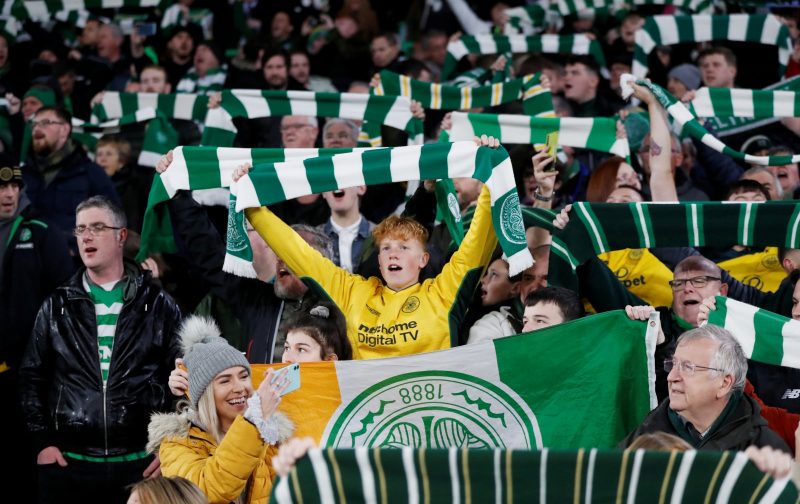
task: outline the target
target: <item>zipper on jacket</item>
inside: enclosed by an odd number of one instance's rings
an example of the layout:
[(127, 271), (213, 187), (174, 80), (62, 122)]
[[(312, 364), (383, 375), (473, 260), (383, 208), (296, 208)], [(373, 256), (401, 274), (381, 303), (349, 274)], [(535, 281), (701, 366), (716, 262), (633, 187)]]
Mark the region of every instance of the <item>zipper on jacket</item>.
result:
[(58, 417), (58, 413), (62, 397), (63, 391), (63, 384), (59, 386), (59, 392), (57, 400), (56, 405), (54, 416), (54, 420), (55, 430), (57, 431), (59, 430)]
[(107, 386), (105, 382), (103, 385), (103, 409), (104, 431), (104, 452), (107, 457), (108, 455), (108, 440), (107, 417), (107, 403), (106, 399), (107, 393)]
[(277, 337), (280, 327), (281, 320), (286, 301), (282, 299), (280, 306), (274, 331), (273, 332), (271, 345), (267, 345), (267, 354), (265, 362), (267, 364), (271, 364), (273, 360), (275, 352), (277, 341)]

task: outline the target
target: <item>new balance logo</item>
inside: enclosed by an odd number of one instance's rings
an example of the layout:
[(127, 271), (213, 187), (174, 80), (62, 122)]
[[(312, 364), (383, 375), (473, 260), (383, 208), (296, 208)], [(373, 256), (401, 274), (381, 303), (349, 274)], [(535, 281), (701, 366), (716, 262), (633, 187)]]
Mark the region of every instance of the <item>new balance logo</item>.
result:
[(800, 389), (787, 389), (784, 393), (782, 399), (796, 399), (800, 398)]

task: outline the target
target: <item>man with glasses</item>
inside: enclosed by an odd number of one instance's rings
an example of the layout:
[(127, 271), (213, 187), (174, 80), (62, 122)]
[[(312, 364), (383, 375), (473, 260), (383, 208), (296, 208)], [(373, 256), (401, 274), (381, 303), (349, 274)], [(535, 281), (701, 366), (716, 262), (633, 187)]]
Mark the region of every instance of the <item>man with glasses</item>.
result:
[(169, 410), (171, 405), (166, 383), (176, 358), (180, 355), (180, 342), (177, 333), (181, 316), (175, 301), (153, 282), (149, 273), (123, 258), (123, 250), (128, 233), (125, 215), (117, 205), (105, 196), (88, 198), (77, 206), (74, 230), (83, 267), (44, 302), (36, 319), (31, 339), (20, 366), (20, 396), (27, 429), (32, 436), (38, 463), (40, 502), (93, 502), (102, 494), (104, 502), (126, 502), (128, 485), (156, 473), (159, 462), (145, 451), (150, 413)]
[(750, 446), (762, 447), (767, 446), (789, 453), (789, 448), (777, 434), (768, 428), (767, 421), (760, 415), (760, 408), (754, 400), (743, 393), (747, 368), (747, 360), (740, 345), (729, 331), (717, 326), (706, 326), (685, 332), (679, 339), (673, 357), (664, 361), (664, 370), (668, 372), (669, 396), (645, 418), (641, 425), (620, 443), (621, 448), (628, 447), (638, 437), (646, 433), (664, 432), (680, 437), (697, 450), (734, 450), (743, 451)]
[(42, 216), (62, 232), (67, 240), (75, 221), (75, 209), (80, 202), (92, 196), (103, 195), (118, 203), (119, 199), (112, 183), (101, 167), (90, 160), (83, 149), (70, 139), (72, 128), (70, 114), (60, 107), (43, 107), (36, 112), (32, 120), (32, 152), (23, 168), (23, 177), (27, 195), (32, 205)]

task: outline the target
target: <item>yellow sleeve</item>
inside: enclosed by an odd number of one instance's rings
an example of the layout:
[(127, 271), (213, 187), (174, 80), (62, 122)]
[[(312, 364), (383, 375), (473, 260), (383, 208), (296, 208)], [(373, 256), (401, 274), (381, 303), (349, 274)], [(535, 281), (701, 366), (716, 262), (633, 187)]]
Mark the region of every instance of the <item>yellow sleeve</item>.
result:
[(432, 289), (441, 299), (449, 300), (449, 305), (455, 301), (455, 297), (466, 275), (472, 270), (477, 269), (481, 271), (485, 268), (498, 243), (493, 227), (491, 213), (491, 198), (488, 188), (484, 185), (480, 194), (472, 222), (466, 235), (460, 246), (433, 282)]
[(309, 280), (320, 286), (337, 306), (345, 313), (350, 300), (351, 291), (358, 282), (365, 282), (363, 278), (352, 274), (337, 266), (312, 247), (290, 227), (266, 207), (245, 210), (248, 219), (258, 233), (276, 254), (280, 258), (284, 261), (294, 274), (300, 278)]
[(162, 476), (180, 476), (196, 484), (208, 498), (210, 503), (227, 504), (239, 497), (244, 490), (248, 480), (264, 457), (265, 445), (255, 426), (242, 417), (237, 417), (213, 455), (185, 438), (162, 441), (159, 451)]

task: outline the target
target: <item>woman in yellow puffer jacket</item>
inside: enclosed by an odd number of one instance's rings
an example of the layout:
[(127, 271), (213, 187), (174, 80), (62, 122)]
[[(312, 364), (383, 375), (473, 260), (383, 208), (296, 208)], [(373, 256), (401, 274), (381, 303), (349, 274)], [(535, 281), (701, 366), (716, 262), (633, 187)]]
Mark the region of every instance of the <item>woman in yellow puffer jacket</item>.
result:
[(189, 405), (182, 413), (153, 415), (149, 428), (148, 451), (158, 451), (161, 462), (161, 471), (164, 476), (180, 476), (196, 484), (207, 496), (211, 504), (246, 503), (260, 504), (268, 501), (275, 474), (271, 467), (271, 459), (277, 452), (277, 445), (292, 436), (293, 426), (290, 420), (277, 410), (281, 393), (286, 386), (285, 379), (272, 384), (273, 370), (268, 371), (257, 391), (253, 390), (250, 365), (242, 354), (220, 337), (220, 332), (213, 320), (190, 316), (181, 329), (185, 365), (188, 369)]

